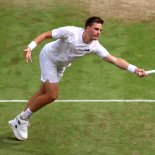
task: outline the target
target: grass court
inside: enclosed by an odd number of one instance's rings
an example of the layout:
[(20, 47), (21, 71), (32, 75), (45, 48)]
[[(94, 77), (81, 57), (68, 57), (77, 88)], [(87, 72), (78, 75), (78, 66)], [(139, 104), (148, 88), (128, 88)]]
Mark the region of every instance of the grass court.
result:
[[(29, 139), (23, 142), (17, 141), (8, 125), (8, 120), (17, 115), (23, 108), (25, 103), (0, 103), (0, 111), (1, 115), (0, 124), (0, 154), (5, 155), (89, 155), (155, 155), (155, 103), (135, 103), (137, 102), (129, 103), (98, 103), (100, 102), (92, 103), (78, 102), (80, 103), (54, 103), (49, 105), (42, 109), (32, 116), (31, 125), (29, 128)], [(40, 84), (40, 72), (38, 58), (39, 52), (46, 42), (53, 41), (49, 40), (42, 43), (33, 51), (33, 64), (26, 64), (24, 55), (22, 54), (22, 50), (34, 38), (43, 32), (51, 30), (54, 28), (67, 25), (84, 26), (84, 20), (90, 16), (90, 12), (77, 4), (71, 4), (69, 0), (65, 1), (45, 0), (32, 1), (18, 0), (8, 1), (10, 0), (0, 0), (0, 21), (1, 25), (0, 32), (1, 36), (0, 41), (0, 74), (0, 100), (7, 99), (27, 100), (38, 88)], [(121, 70), (103, 61), (99, 58), (93, 55), (88, 55), (78, 60), (72, 64), (71, 68), (67, 69), (60, 84), (60, 94), (58, 99), (62, 99), (66, 100), (71, 99), (77, 99), (81, 100), (88, 99), (92, 100), (113, 99), (155, 99), (155, 76), (153, 75), (141, 79), (130, 73)], [(154, 63), (155, 39), (155, 23), (152, 21), (139, 21), (129, 22), (121, 20), (109, 19), (102, 17), (105, 21), (102, 34), (100, 41), (107, 50), (115, 56), (123, 58), (131, 63), (147, 70), (155, 69)]]

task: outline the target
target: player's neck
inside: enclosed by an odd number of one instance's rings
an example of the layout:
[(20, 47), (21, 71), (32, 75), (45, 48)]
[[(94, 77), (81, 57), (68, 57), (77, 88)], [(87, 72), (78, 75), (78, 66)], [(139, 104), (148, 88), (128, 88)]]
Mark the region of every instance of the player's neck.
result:
[(93, 40), (88, 36), (90, 35), (86, 35), (88, 34), (84, 31), (82, 37), (83, 42), (86, 44), (88, 44), (92, 42)]

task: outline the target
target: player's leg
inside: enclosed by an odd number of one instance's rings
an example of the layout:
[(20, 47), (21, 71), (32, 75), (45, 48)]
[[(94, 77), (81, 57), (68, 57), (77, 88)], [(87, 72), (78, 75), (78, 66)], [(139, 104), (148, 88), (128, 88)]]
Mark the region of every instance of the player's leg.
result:
[(42, 82), (40, 87), (38, 91), (34, 93), (34, 95), (30, 98), (25, 107), (23, 111), (24, 111), (31, 105), (33, 101), (41, 95), (45, 93), (46, 91), (45, 86), (46, 85)]
[[(31, 98), (23, 112), (14, 119), (9, 121), (9, 125), (10, 125), (17, 139), (22, 140), (24, 140), (28, 138), (28, 127), (29, 119), (33, 113), (37, 111), (44, 106), (52, 102), (57, 98), (58, 94), (58, 83), (59, 79), (58, 78), (57, 67), (52, 63), (48, 62), (48, 65), (47, 62), (48, 61), (44, 61), (46, 64), (42, 63), (43, 67), (41, 66), (42, 69), (41, 80), (43, 82), (41, 85), (39, 92), (38, 92), (34, 95)], [(57, 82), (52, 82), (52, 81), (56, 81)], [(47, 69), (48, 67), (48, 71)]]
[(44, 84), (43, 82), (40, 90), (40, 93), (36, 93), (28, 103), (26, 106), (26, 107), (22, 113), (20, 115), (21, 119), (26, 120), (28, 120), (31, 116), (34, 113), (43, 107), (47, 104), (51, 103), (52, 102), (57, 99), (58, 93), (58, 83), (51, 83), (47, 80)]
[(22, 140), (24, 140), (28, 138), (28, 131), (29, 119), (32, 114), (33, 113), (37, 111), (46, 105), (52, 102), (57, 98), (58, 94), (58, 83), (51, 83), (48, 81), (47, 81), (43, 84), (42, 84), (45, 89), (42, 94), (39, 95), (34, 97), (31, 103), (30, 105), (29, 103), (29, 107), (14, 119), (9, 121), (9, 125), (10, 125), (17, 139)]
[(55, 101), (58, 96), (58, 89), (59, 91), (58, 87), (58, 83), (51, 83), (48, 81), (46, 81), (44, 85), (45, 85), (45, 92), (33, 100), (33, 101), (28, 108), (33, 112), (33, 113), (37, 111), (46, 105), (54, 101)]
[[(40, 55), (40, 59), (41, 75), (41, 81), (43, 82), (41, 85), (40, 90), (35, 93), (31, 98), (29, 102), (27, 103), (26, 107), (23, 112), (19, 115), (13, 120), (9, 121), (9, 125), (10, 125), (17, 139), (24, 140), (28, 138), (28, 121), (32, 114), (33, 113), (39, 110), (39, 109), (52, 102), (57, 98), (58, 94), (58, 85), (59, 79), (60, 79), (58, 75), (59, 75), (58, 69), (55, 63), (48, 59), (48, 58), (44, 52), (43, 50)], [(63, 71), (61, 70), (63, 73), (64, 69), (63, 68)]]

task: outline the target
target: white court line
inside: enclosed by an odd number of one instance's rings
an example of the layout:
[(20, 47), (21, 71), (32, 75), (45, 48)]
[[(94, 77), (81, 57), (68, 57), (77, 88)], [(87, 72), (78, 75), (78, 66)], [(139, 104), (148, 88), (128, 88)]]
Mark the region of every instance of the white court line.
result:
[[(128, 100), (123, 100), (112, 99), (108, 100), (57, 100), (53, 102), (155, 102), (155, 100), (146, 99), (142, 99)], [(19, 102), (24, 103), (28, 101), (29, 100), (0, 100), (1, 103), (10, 102)]]

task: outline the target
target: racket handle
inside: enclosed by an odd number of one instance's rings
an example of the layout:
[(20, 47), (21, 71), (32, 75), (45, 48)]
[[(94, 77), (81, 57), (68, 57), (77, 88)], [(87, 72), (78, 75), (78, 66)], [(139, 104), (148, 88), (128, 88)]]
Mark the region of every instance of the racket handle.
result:
[(155, 70), (149, 70), (144, 73), (148, 74), (154, 74), (155, 72)]

